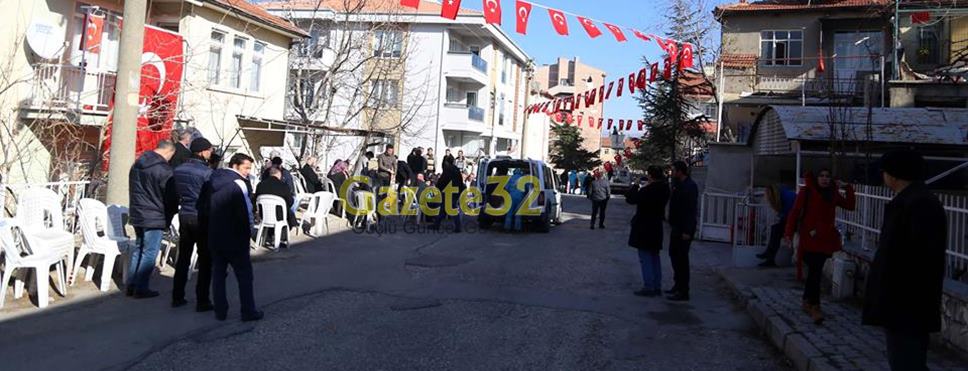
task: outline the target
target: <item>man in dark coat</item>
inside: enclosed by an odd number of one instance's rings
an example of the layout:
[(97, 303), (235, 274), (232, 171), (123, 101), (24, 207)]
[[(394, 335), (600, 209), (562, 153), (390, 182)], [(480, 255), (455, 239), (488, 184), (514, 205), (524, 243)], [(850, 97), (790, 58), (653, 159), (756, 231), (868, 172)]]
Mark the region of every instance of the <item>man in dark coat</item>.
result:
[(414, 173), (410, 167), (407, 162), (402, 161), (398, 161), (395, 176), (395, 182), (401, 187), (405, 186), (415, 179), (413, 175)]
[(670, 243), (669, 255), (674, 273), (674, 285), (672, 289), (667, 291), (669, 300), (676, 301), (689, 301), (689, 284), (690, 278), (689, 269), (689, 249), (697, 227), (698, 187), (694, 181), (690, 178), (688, 165), (682, 161), (676, 161), (673, 165), (673, 182), (669, 205)]
[(189, 130), (183, 129), (176, 132), (177, 139), (175, 143), (175, 152), (171, 159), (168, 161), (173, 170), (193, 156), (189, 147), (192, 141), (192, 135)]
[(207, 229), (213, 264), (213, 279), (212, 290), (216, 319), (223, 320), (227, 319), (228, 305), (226, 294), (227, 267), (231, 265), (237, 279), (240, 299), (241, 317), (243, 321), (254, 321), (263, 318), (263, 312), (256, 310), (253, 289), (253, 272), (250, 258), (249, 247), (253, 226), (252, 205), (250, 197), (251, 186), (247, 181), (254, 160), (246, 154), (237, 153), (229, 160), (229, 168), (215, 170), (204, 186), (199, 201), (199, 214), (202, 227)]
[(315, 169), (317, 160), (316, 157), (309, 157), (303, 167), (298, 170), (305, 181), (307, 193), (313, 194), (324, 190), (323, 185)]
[[(452, 210), (456, 208), (456, 214), (448, 216), (454, 217), (455, 227), (455, 233), (460, 233), (462, 230), (462, 213), (459, 204), (459, 197), (466, 187), (463, 181), (463, 176), (454, 163), (453, 157), (444, 159), (442, 166), (442, 173), (435, 185), (442, 193), (442, 201), (438, 215), (434, 225), (432, 229), (439, 229), (443, 219), (447, 217), (447, 210), (446, 203), (449, 197)], [(455, 192), (448, 194), (447, 191), (449, 185)]]
[(175, 186), (178, 192), (181, 207), (178, 213), (179, 222), (178, 255), (175, 270), (172, 297), (172, 307), (180, 307), (186, 305), (185, 290), (193, 251), (197, 251), (197, 261), (198, 273), (196, 285), (196, 311), (201, 312), (212, 310), (210, 298), (211, 276), (212, 272), (211, 257), (209, 252), (207, 231), (200, 228), (198, 217), (197, 204), (204, 183), (208, 181), (212, 172), (207, 162), (210, 158), (212, 153), (212, 145), (206, 138), (197, 138), (191, 144), (191, 149), (194, 155), (174, 170)]
[(863, 324), (885, 327), (888, 360), (892, 370), (926, 370), (929, 333), (941, 331), (941, 307), (947, 239), (947, 222), (944, 207), (922, 181), (925, 163), (921, 155), (914, 151), (905, 150), (886, 153), (881, 160), (884, 184), (897, 194), (886, 206), (879, 244), (869, 271), (863, 315)]
[(647, 172), (649, 184), (641, 188), (639, 184), (633, 184), (626, 196), (626, 202), (636, 205), (636, 212), (632, 219), (628, 245), (637, 249), (639, 257), (643, 279), (643, 288), (634, 293), (639, 296), (653, 297), (661, 295), (661, 260), (659, 253), (663, 244), (663, 224), (666, 206), (669, 199), (670, 190), (662, 169), (656, 166), (651, 166)]
[[(274, 167), (269, 167), (269, 176), (259, 183), (256, 189), (256, 198), (263, 195), (271, 195), (280, 197), (285, 201), (286, 205), (287, 218), (288, 224), (292, 227), (297, 225), (295, 215), (292, 210), (294, 202), (294, 197), (289, 191), (287, 185), (283, 182), (281, 169)], [(285, 232), (283, 235), (286, 236)]]
[(270, 165), (264, 169), (259, 180), (262, 181), (270, 177), (269, 173), (269, 169), (274, 168), (279, 168), (282, 174), (282, 180), (286, 185), (290, 191), (291, 194), (295, 195), (297, 193), (295, 191), (294, 180), (291, 174), (288, 170), (284, 168), (283, 164), (283, 160), (279, 157), (273, 157), (270, 161)]
[(412, 152), (407, 159), (407, 164), (411, 171), (411, 179), (416, 182), (416, 174), (421, 174), (426, 172), (427, 168), (427, 159), (423, 155), (422, 148), (418, 147), (412, 150)]
[(165, 140), (160, 142), (154, 150), (145, 152), (132, 166), (129, 173), (129, 191), (130, 221), (135, 230), (137, 238), (136, 245), (130, 256), (129, 273), (126, 294), (138, 298), (149, 298), (159, 296), (158, 292), (149, 289), (149, 283), (164, 232), (169, 228), (172, 218), (177, 211), (178, 199), (172, 176), (172, 170), (168, 163), (175, 152), (175, 143)]

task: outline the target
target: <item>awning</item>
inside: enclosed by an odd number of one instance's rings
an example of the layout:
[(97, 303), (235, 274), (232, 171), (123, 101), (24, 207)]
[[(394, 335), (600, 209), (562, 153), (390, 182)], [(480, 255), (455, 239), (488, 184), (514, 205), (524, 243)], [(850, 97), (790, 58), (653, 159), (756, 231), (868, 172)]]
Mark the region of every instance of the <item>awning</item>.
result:
[(323, 135), (327, 136), (382, 137), (390, 137), (390, 134), (382, 131), (334, 127), (322, 125), (309, 125), (292, 121), (267, 119), (240, 115), (236, 115), (239, 130), (254, 153), (260, 153), (261, 147), (284, 147), (286, 133), (303, 134), (309, 136), (318, 136)]

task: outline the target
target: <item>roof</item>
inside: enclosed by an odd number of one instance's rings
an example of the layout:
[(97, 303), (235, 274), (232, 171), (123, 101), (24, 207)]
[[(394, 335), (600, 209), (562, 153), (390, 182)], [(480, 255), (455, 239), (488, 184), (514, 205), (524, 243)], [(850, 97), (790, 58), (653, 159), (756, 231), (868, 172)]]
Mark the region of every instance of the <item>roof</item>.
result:
[(242, 13), (241, 15), (247, 16), (253, 19), (298, 35), (304, 36), (308, 36), (307, 32), (294, 25), (288, 21), (280, 17), (271, 14), (263, 8), (258, 5), (250, 3), (246, 0), (207, 0), (207, 2), (224, 7), (236, 12)]
[(679, 77), (679, 84), (685, 95), (696, 97), (712, 97), (714, 94), (714, 88), (710, 81), (705, 78), (702, 73), (695, 72), (685, 69)]
[[(267, 2), (260, 4), (263, 8), (277, 10), (286, 10), (290, 9), (297, 10), (322, 10), (326, 9), (338, 12), (383, 13), (398, 13), (431, 14), (439, 15), (441, 12), (441, 4), (430, 1), (420, 1), (418, 9), (402, 6), (398, 0), (290, 0), (288, 1), (279, 1)], [(458, 15), (482, 15), (482, 12), (461, 8)]]
[[(896, 108), (874, 108), (872, 112), (871, 135), (869, 143), (883, 143), (925, 144), (968, 147), (968, 109)], [(831, 107), (769, 106), (756, 122), (754, 146), (760, 148), (765, 146), (771, 149), (783, 139), (805, 141), (830, 141), (830, 121)], [(838, 108), (833, 113), (847, 122), (842, 126), (844, 132), (843, 139), (848, 142), (866, 142), (867, 108), (862, 107)]]
[(750, 2), (742, 0), (737, 3), (725, 4), (717, 6), (714, 11), (717, 16), (721, 16), (725, 13), (735, 13), (761, 11), (789, 11), (802, 10), (825, 9), (862, 8), (873, 8), (885, 6), (893, 4), (892, 0), (765, 0)]
[(722, 62), (724, 66), (730, 68), (750, 68), (756, 66), (758, 58), (757, 54), (724, 53), (723, 53), (720, 55), (720, 62)]

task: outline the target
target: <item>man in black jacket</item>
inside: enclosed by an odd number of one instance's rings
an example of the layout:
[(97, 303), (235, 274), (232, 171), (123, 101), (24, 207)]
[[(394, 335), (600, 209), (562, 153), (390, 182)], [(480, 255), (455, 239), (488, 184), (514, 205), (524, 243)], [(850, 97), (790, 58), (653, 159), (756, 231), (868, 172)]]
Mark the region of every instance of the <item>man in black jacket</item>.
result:
[(897, 194), (886, 206), (879, 243), (867, 280), (866, 298), (863, 314), (863, 324), (885, 327), (888, 362), (892, 370), (926, 370), (929, 333), (941, 331), (941, 307), (947, 239), (947, 221), (943, 206), (922, 181), (925, 163), (921, 155), (913, 151), (904, 150), (886, 153), (881, 160), (884, 184)]
[(171, 159), (168, 162), (172, 169), (176, 168), (183, 163), (192, 157), (192, 152), (189, 147), (192, 141), (192, 135), (190, 131), (186, 129), (175, 131), (176, 137), (175, 148), (175, 152)]
[(269, 167), (268, 172), (269, 176), (259, 183), (256, 189), (256, 198), (263, 195), (268, 195), (277, 196), (283, 199), (286, 204), (287, 221), (290, 227), (297, 225), (295, 215), (292, 210), (294, 199), (293, 195), (289, 192), (288, 187), (282, 179), (283, 174), (281, 169), (274, 167)]
[[(439, 189), (442, 194), (442, 202), (433, 229), (439, 229), (443, 219), (449, 216), (454, 217), (455, 229), (455, 233), (460, 233), (462, 230), (462, 213), (459, 200), (460, 195), (466, 187), (463, 181), (463, 176), (454, 163), (453, 157), (449, 157), (444, 159), (442, 166), (442, 173), (435, 186)], [(448, 200), (450, 200), (451, 210), (455, 212), (451, 215), (447, 214), (448, 207), (446, 207)]]
[(308, 157), (303, 167), (298, 170), (305, 181), (306, 187), (306, 193), (313, 194), (324, 190), (323, 185), (315, 169), (317, 161), (316, 157)]
[(129, 173), (129, 190), (130, 222), (135, 229), (137, 239), (135, 247), (132, 251), (129, 264), (129, 278), (125, 294), (139, 298), (149, 298), (159, 296), (158, 292), (149, 289), (149, 282), (160, 247), (164, 231), (169, 228), (172, 218), (177, 211), (178, 200), (172, 176), (172, 170), (168, 163), (175, 152), (175, 143), (165, 140), (158, 143), (156, 149), (144, 153), (132, 166)]
[(212, 310), (212, 306), (209, 298), (212, 270), (210, 253), (208, 247), (207, 231), (203, 230), (199, 227), (197, 204), (202, 187), (209, 179), (212, 171), (207, 162), (212, 154), (212, 145), (206, 138), (198, 138), (191, 142), (190, 148), (194, 155), (174, 170), (175, 186), (179, 196), (181, 208), (178, 213), (179, 223), (178, 256), (175, 269), (172, 297), (172, 307), (180, 307), (186, 305), (185, 290), (193, 251), (197, 251), (197, 261), (198, 273), (196, 285), (196, 311), (201, 312)]
[(688, 165), (682, 161), (676, 161), (673, 165), (673, 182), (669, 204), (670, 246), (669, 254), (674, 274), (674, 287), (666, 292), (670, 295), (666, 298), (673, 301), (689, 301), (689, 283), (690, 279), (689, 266), (689, 249), (696, 230), (697, 220), (698, 188), (695, 182), (690, 178)]
[(411, 154), (407, 157), (407, 164), (411, 171), (411, 175), (410, 179), (414, 182), (416, 181), (416, 174), (421, 174), (426, 172), (427, 168), (427, 159), (423, 156), (423, 152), (422, 148), (418, 147), (413, 149)]
[(216, 319), (221, 321), (227, 318), (228, 304), (226, 296), (226, 286), (227, 268), (231, 265), (238, 283), (242, 321), (253, 321), (262, 319), (264, 314), (255, 307), (253, 287), (253, 271), (250, 258), (250, 249), (249, 245), (253, 226), (252, 205), (249, 195), (251, 191), (247, 179), (252, 167), (253, 158), (237, 152), (229, 161), (229, 168), (215, 170), (203, 187), (199, 202), (199, 215), (202, 226), (208, 231), (209, 243), (213, 264), (213, 275), (212, 292)]

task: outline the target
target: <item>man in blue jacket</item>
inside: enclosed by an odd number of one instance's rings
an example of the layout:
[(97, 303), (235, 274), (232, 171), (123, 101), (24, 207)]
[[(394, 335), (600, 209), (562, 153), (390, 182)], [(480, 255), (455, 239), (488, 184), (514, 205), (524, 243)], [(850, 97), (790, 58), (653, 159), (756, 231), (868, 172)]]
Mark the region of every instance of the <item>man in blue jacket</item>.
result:
[(212, 153), (212, 145), (206, 138), (197, 138), (191, 142), (190, 149), (193, 155), (174, 170), (175, 185), (178, 193), (181, 207), (178, 213), (179, 224), (178, 258), (176, 264), (172, 296), (172, 307), (180, 307), (186, 304), (185, 291), (193, 250), (197, 249), (197, 258), (198, 275), (196, 285), (196, 311), (201, 312), (212, 310), (212, 306), (209, 298), (212, 269), (207, 237), (207, 232), (199, 227), (197, 203), (203, 184), (209, 180), (212, 171), (207, 162), (210, 158)]
[(697, 222), (698, 187), (694, 181), (690, 178), (688, 165), (682, 161), (675, 161), (673, 165), (673, 181), (671, 195), (669, 203), (670, 245), (669, 253), (674, 273), (674, 287), (666, 292), (670, 295), (666, 298), (673, 301), (689, 301), (689, 249), (696, 230)]
[(216, 318), (221, 321), (227, 319), (228, 305), (226, 294), (227, 267), (231, 265), (237, 280), (240, 299), (242, 321), (255, 321), (263, 318), (263, 312), (257, 310), (254, 303), (253, 282), (253, 272), (250, 257), (250, 244), (253, 225), (253, 209), (251, 199), (251, 185), (247, 180), (254, 160), (248, 155), (237, 153), (231, 157), (228, 169), (216, 169), (204, 185), (198, 202), (201, 227), (208, 231), (209, 246), (212, 257), (213, 269), (212, 291)]
[(156, 149), (144, 153), (132, 166), (129, 172), (129, 189), (130, 223), (135, 229), (137, 239), (135, 247), (132, 251), (129, 264), (129, 279), (127, 283), (126, 294), (138, 299), (156, 297), (160, 293), (149, 289), (149, 280), (153, 270), (164, 232), (170, 225), (172, 218), (177, 210), (178, 201), (172, 176), (172, 170), (168, 163), (175, 153), (175, 145), (170, 141), (165, 140), (158, 143)]

